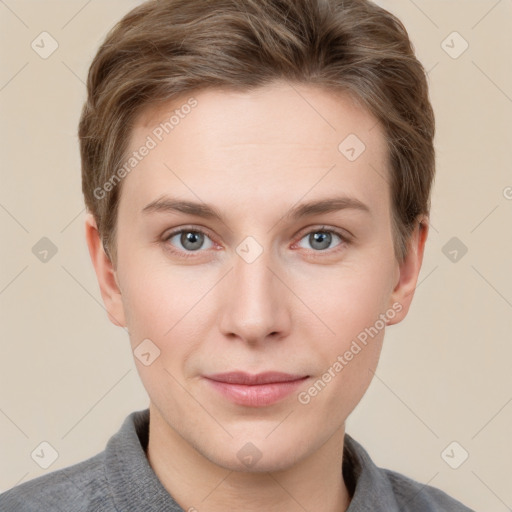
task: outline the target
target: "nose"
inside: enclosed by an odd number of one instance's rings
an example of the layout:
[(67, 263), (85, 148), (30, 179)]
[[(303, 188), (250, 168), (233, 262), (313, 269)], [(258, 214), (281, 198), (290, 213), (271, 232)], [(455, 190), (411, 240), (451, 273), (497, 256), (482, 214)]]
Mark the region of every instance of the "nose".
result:
[(288, 305), (287, 288), (283, 283), (284, 277), (270, 256), (268, 251), (264, 251), (255, 261), (249, 262), (245, 260), (236, 253), (233, 259), (233, 268), (225, 281), (222, 293), (222, 304), (219, 319), (219, 328), (225, 336), (238, 339), (252, 345), (264, 342), (271, 339), (278, 339), (287, 335), (290, 329), (291, 322)]

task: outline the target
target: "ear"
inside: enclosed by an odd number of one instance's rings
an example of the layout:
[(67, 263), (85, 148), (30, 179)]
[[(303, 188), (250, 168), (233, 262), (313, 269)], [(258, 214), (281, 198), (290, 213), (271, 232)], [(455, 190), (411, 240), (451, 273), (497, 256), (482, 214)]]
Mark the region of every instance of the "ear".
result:
[(121, 294), (117, 279), (116, 272), (110, 260), (106, 254), (102, 243), (94, 216), (87, 212), (85, 222), (85, 234), (90, 256), (95, 270), (103, 301), (110, 321), (116, 326), (125, 327), (125, 317)]
[(423, 259), (425, 244), (428, 235), (429, 227), (429, 221), (428, 217), (422, 217), (418, 222), (409, 240), (407, 254), (404, 261), (399, 266), (399, 278), (391, 296), (389, 306), (400, 304), (401, 308), (393, 308), (397, 313), (394, 318), (387, 321), (387, 325), (391, 325), (396, 324), (403, 320), (407, 314), (414, 295)]

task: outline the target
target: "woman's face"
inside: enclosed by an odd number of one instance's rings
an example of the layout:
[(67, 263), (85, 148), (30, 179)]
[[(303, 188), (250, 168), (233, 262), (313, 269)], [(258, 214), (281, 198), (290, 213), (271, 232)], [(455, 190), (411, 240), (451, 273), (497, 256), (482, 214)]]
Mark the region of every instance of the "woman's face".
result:
[(130, 142), (133, 167), (123, 180), (117, 223), (117, 259), (116, 278), (120, 292), (107, 305), (110, 314), (128, 328), (138, 370), (151, 401), (153, 426), (159, 424), (159, 431), (191, 446), (197, 453), (224, 468), (268, 471), (286, 468), (312, 454), (340, 429), (369, 386), (380, 355), (386, 322), (395, 324), (405, 316), (413, 294), (405, 294), (399, 280), (405, 279), (393, 251), (387, 145), (379, 123), (346, 96), (311, 87), (276, 84), (245, 93), (208, 90), (147, 112), (137, 120)]

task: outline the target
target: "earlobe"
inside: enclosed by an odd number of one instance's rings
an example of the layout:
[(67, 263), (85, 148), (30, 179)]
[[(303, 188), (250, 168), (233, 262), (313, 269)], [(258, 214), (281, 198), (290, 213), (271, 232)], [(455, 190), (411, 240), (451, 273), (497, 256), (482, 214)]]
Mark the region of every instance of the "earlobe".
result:
[(391, 296), (389, 307), (400, 304), (400, 311), (394, 318), (387, 323), (391, 325), (398, 323), (404, 319), (407, 314), (413, 298), (422, 264), (425, 246), (429, 228), (428, 217), (424, 216), (418, 220), (415, 228), (409, 239), (407, 254), (404, 260), (399, 266), (399, 278)]
[(95, 218), (91, 213), (87, 213), (85, 221), (85, 234), (89, 252), (94, 269), (96, 274), (102, 297), (110, 321), (116, 326), (125, 327), (125, 318), (122, 298), (117, 276), (111, 261), (105, 251), (100, 238)]

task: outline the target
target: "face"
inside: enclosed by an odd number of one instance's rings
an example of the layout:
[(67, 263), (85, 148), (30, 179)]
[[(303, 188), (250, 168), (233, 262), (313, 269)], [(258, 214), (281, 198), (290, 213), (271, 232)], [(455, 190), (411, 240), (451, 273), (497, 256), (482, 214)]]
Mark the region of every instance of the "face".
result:
[[(123, 180), (117, 224), (116, 286), (101, 285), (110, 316), (128, 328), (137, 368), (151, 401), (152, 420), (214, 464), (236, 470), (248, 469), (248, 458), (258, 459), (257, 470), (266, 471), (286, 468), (316, 452), (343, 424), (368, 388), (381, 350), (385, 326), (400, 321), (407, 311), (419, 268), (418, 250), (400, 267), (393, 252), (386, 139), (376, 120), (345, 95), (310, 87), (275, 84), (247, 93), (208, 90), (195, 94), (193, 108), (183, 108), (189, 98), (147, 112), (139, 118), (131, 136), (130, 151), (154, 145)], [(161, 125), (178, 108), (180, 120), (166, 134)]]

